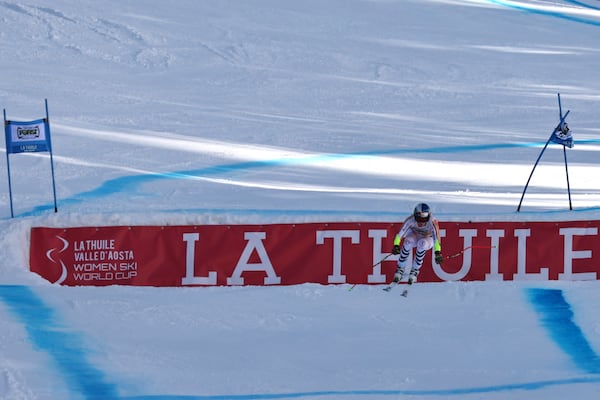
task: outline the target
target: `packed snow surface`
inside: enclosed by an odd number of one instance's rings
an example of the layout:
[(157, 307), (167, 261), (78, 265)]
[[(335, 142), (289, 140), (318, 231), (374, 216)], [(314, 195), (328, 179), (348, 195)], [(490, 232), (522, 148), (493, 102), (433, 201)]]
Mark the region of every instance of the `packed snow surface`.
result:
[[(0, 0), (0, 103), (8, 120), (29, 121), (45, 117), (44, 99), (48, 99), (58, 211), (54, 212), (49, 153), (10, 154), (14, 219), (11, 215), (8, 181), (0, 182), (0, 400), (290, 399), (597, 399), (600, 395), (600, 323), (597, 311), (600, 295), (598, 282), (452, 282), (414, 284), (407, 299), (378, 285), (315, 285), (211, 288), (67, 287), (54, 286), (28, 271), (29, 228), (119, 225), (292, 223), (319, 221), (402, 221), (420, 200), (429, 203), (440, 221), (559, 221), (600, 219), (600, 184), (598, 164), (600, 148), (600, 1), (499, 0), (216, 0), (134, 1)], [(572, 150), (546, 141), (559, 121), (558, 92), (576, 143)]]

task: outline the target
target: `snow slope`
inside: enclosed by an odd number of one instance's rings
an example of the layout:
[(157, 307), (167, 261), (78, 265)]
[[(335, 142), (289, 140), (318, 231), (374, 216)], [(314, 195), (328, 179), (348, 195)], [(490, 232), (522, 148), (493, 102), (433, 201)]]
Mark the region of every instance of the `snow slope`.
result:
[[(597, 398), (600, 392), (600, 322), (595, 312), (599, 294), (597, 282), (534, 282), (417, 284), (406, 299), (375, 286), (326, 286), (199, 288), (70, 288), (53, 286), (28, 272), (28, 237), (31, 226), (257, 223), (324, 221), (399, 221), (418, 201), (428, 201), (441, 220), (562, 220), (599, 219), (600, 185), (598, 177), (600, 78), (600, 5), (599, 1), (405, 0), (306, 0), (134, 1), (0, 0), (0, 100), (9, 120), (33, 120), (44, 116), (44, 98), (49, 101), (59, 213), (53, 212), (48, 153), (10, 155), (15, 218), (10, 218), (8, 183), (0, 179), (0, 399), (261, 399), (416, 398), (504, 399)], [(558, 120), (557, 95), (559, 91), (577, 144), (567, 152), (573, 210), (569, 212), (562, 146), (549, 145), (535, 170), (520, 213), (515, 212), (530, 171)]]

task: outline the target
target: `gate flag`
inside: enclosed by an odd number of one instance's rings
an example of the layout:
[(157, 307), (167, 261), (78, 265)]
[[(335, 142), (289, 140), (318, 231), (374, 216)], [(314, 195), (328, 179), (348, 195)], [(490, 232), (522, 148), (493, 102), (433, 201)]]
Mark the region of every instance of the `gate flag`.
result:
[(12, 195), (12, 191), (9, 154), (29, 152), (50, 152), (50, 158), (52, 181), (54, 200), (54, 211), (57, 212), (57, 205), (55, 183), (53, 160), (48, 111), (48, 104), (46, 98), (45, 102), (46, 114), (46, 118), (30, 121), (11, 121), (6, 119), (6, 110), (4, 110), (4, 117), (7, 167), (11, 215), (14, 218)]
[(569, 128), (567, 123), (564, 121), (556, 127), (551, 137), (551, 141), (555, 143), (560, 144), (567, 147), (572, 148), (574, 147), (574, 142), (572, 134)]
[(5, 121), (7, 153), (38, 152), (51, 151), (49, 123), (45, 118), (39, 120), (25, 122)]

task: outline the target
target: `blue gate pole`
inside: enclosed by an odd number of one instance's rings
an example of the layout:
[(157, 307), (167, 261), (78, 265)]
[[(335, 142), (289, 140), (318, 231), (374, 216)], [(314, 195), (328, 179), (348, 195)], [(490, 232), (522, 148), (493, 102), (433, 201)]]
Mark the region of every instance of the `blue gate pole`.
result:
[(56, 191), (55, 178), (53, 162), (53, 154), (52, 149), (49, 118), (48, 106), (48, 102), (45, 98), (46, 119), (46, 123), (48, 131), (48, 141), (50, 157), (51, 168), (52, 182), (54, 202), (54, 210), (55, 214), (58, 211), (57, 206), (57, 200)]
[(550, 136), (541, 152), (540, 153), (533, 167), (523, 191), (517, 210), (517, 212), (519, 212), (521, 207), (522, 202), (526, 191), (532, 177), (535, 169), (540, 160), (550, 141), (552, 137), (553, 136)]
[(559, 119), (561, 120), (563, 119), (562, 112), (561, 101), (560, 97), (560, 93), (556, 94), (558, 95), (558, 99), (559, 113)]
[(6, 130), (7, 124), (6, 115), (6, 111), (4, 108), (3, 112), (4, 118), (5, 139), (6, 147), (7, 169), (8, 178), (9, 196), (10, 207), (11, 217), (12, 219), (14, 216), (13, 208), (12, 189), (11, 180), (10, 165), (9, 156), (10, 150), (8, 147), (8, 140), (6, 137)]
[(540, 153), (537, 160), (536, 161), (528, 179), (522, 194), (517, 210), (517, 212), (519, 212), (521, 207), (522, 202), (526, 191), (535, 169), (552, 138), (554, 134), (560, 127), (570, 112), (570, 110), (568, 110), (563, 117), (562, 115), (559, 123), (548, 139), (544, 147)]
[(568, 170), (567, 159), (566, 151), (566, 147), (567, 146), (563, 145), (563, 150), (565, 165), (566, 176), (567, 186), (568, 195), (569, 203), (569, 209), (572, 210), (571, 194), (570, 187)]

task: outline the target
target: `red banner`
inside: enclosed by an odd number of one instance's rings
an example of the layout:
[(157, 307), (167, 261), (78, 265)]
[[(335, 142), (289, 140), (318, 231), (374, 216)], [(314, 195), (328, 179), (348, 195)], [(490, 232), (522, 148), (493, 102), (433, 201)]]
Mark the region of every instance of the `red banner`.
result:
[[(390, 256), (378, 264), (391, 250), (393, 239), (402, 224), (368, 222), (364, 223), (320, 223), (253, 225), (153, 226), (132, 226), (59, 228), (31, 228), (30, 269), (51, 282), (66, 285), (211, 286), (247, 285), (290, 285), (306, 283), (334, 284), (351, 283), (382, 284), (391, 280), (396, 267), (397, 256)], [(447, 258), (441, 267), (428, 254), (419, 276), (419, 282), (521, 280), (596, 280), (600, 271), (600, 242), (598, 238), (599, 221), (574, 221), (570, 222), (512, 222), (440, 223), (443, 253)]]

